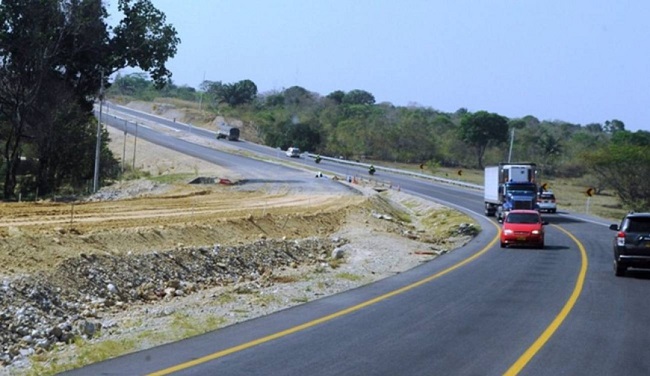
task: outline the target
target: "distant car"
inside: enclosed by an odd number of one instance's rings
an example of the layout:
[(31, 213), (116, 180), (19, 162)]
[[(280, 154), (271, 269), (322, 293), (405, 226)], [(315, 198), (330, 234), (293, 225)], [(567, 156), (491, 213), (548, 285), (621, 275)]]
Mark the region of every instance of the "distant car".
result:
[(301, 153), (300, 149), (295, 147), (289, 147), (286, 152), (286, 154), (288, 157), (292, 157), (299, 158)]
[(556, 213), (557, 209), (556, 199), (552, 191), (546, 191), (538, 194), (538, 206), (540, 211), (552, 213)]
[(534, 210), (518, 210), (509, 211), (503, 220), (500, 238), (500, 243), (501, 249), (511, 245), (532, 246), (539, 248), (544, 248), (544, 226), (549, 223), (544, 221), (538, 211)]
[(631, 212), (624, 216), (620, 224), (612, 224), (609, 228), (617, 232), (613, 242), (614, 264), (614, 271), (616, 276), (624, 276), (629, 266), (630, 267), (650, 268), (650, 213), (635, 213)]

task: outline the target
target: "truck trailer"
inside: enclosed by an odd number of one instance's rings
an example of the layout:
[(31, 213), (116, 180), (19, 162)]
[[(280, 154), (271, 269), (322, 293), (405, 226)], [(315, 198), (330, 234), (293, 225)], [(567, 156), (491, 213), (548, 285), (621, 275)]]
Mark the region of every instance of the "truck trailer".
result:
[(535, 163), (521, 162), (523, 163), (501, 163), (496, 166), (489, 166), (485, 168), (484, 175), (484, 190), (485, 212), (486, 216), (496, 216), (500, 222), (504, 217), (507, 212), (514, 209), (521, 209), (538, 210), (537, 199), (537, 195), (538, 189), (536, 181), (537, 170)]

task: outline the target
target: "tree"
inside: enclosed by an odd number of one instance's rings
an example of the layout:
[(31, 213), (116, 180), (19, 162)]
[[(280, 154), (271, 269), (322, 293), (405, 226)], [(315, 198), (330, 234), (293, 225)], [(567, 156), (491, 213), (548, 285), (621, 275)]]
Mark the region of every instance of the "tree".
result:
[(342, 104), (353, 105), (372, 105), (375, 103), (375, 99), (373, 95), (365, 90), (353, 90), (345, 94), (342, 99)]
[(650, 145), (636, 145), (625, 142), (613, 142), (608, 146), (589, 152), (584, 155), (585, 162), (606, 185), (614, 189), (622, 204), (626, 205), (630, 209), (638, 211), (650, 211), (650, 187), (647, 183), (647, 178), (650, 174)]
[(623, 122), (619, 120), (614, 119), (610, 121), (606, 121), (603, 130), (608, 133), (614, 133), (618, 131), (623, 131), (625, 130), (625, 126)]
[(617, 131), (612, 135), (611, 142), (615, 144), (620, 144), (624, 145), (626, 144), (640, 146), (650, 146), (650, 132), (646, 131), (638, 131), (634, 132), (626, 131)]
[(123, 76), (118, 73), (109, 91), (119, 95), (134, 96), (144, 99), (144, 93), (148, 91), (152, 86), (145, 73), (139, 72), (141, 73), (134, 73)]
[(257, 95), (257, 86), (250, 80), (243, 80), (238, 82), (229, 84), (223, 84), (219, 81), (214, 83), (207, 84), (208, 91), (213, 94), (218, 103), (225, 103), (233, 107), (253, 102)]
[(326, 96), (326, 98), (332, 101), (336, 104), (340, 104), (343, 103), (343, 99), (345, 95), (345, 92), (340, 90), (339, 90), (332, 92)]
[(483, 170), (483, 157), (488, 146), (505, 142), (508, 138), (508, 119), (495, 113), (489, 113), (485, 111), (480, 111), (473, 114), (469, 114), (463, 117), (459, 129), (459, 135), (462, 140), (469, 145), (475, 148), (476, 152), (478, 167)]
[[(164, 87), (172, 74), (166, 67), (167, 60), (175, 56), (180, 39), (174, 27), (166, 23), (166, 15), (153, 6), (151, 0), (118, 0), (118, 10), (124, 13), (124, 17), (113, 30), (113, 37), (108, 40), (108, 48), (104, 56), (106, 63), (99, 62), (107, 72), (114, 72), (125, 67), (137, 67), (150, 74), (157, 88)], [(104, 19), (107, 13), (104, 9)]]
[[(0, 3), (0, 111), (8, 121), (3, 132), (6, 136), (3, 151), (5, 174), (3, 191), (5, 199), (15, 196), (17, 167), (28, 139), (34, 148), (47, 150), (44, 139), (37, 137), (54, 129), (65, 129), (62, 119), (81, 126), (92, 117), (93, 102), (102, 87), (108, 86), (108, 76), (123, 67), (140, 67), (152, 76), (157, 86), (163, 86), (172, 74), (165, 67), (165, 62), (176, 54), (176, 46), (180, 41), (173, 26), (165, 24), (165, 16), (153, 6), (149, 0), (119, 0), (118, 7), (126, 17), (110, 32), (106, 25), (107, 12), (101, 1), (85, 0), (10, 0)], [(84, 120), (79, 122), (63, 117), (56, 118), (67, 105), (79, 108), (69, 111)], [(63, 152), (64, 143), (50, 150), (51, 154)], [(43, 160), (54, 161), (63, 159), (42, 155)], [(41, 106), (42, 101), (53, 101), (48, 106)], [(52, 174), (41, 174), (40, 180)], [(53, 93), (66, 93), (62, 96), (51, 95)], [(40, 170), (52, 168), (43, 166)]]

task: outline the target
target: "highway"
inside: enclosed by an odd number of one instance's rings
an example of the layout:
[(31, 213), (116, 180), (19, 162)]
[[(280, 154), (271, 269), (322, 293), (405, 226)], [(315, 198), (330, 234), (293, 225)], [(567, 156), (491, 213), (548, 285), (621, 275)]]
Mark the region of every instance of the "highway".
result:
[[(468, 213), (477, 220), (483, 231), (469, 244), (409, 271), (366, 286), (178, 342), (127, 355), (66, 373), (72, 375), (386, 375), (650, 375), (650, 330), (647, 324), (650, 314), (650, 271), (633, 270), (624, 278), (614, 277), (611, 246), (614, 233), (607, 228), (609, 222), (579, 214), (561, 211), (543, 216), (548, 222), (545, 249), (498, 248), (498, 222), (483, 216), (482, 192), (382, 171), (374, 177), (400, 186), (403, 191), (440, 202)], [(138, 134), (142, 138), (230, 168), (235, 168), (243, 157), (158, 135), (152, 130)], [(326, 173), (368, 176), (364, 168), (324, 161), (316, 168)], [(278, 150), (242, 141), (237, 147), (269, 158), (278, 157)], [(254, 171), (268, 174), (268, 168), (289, 168), (257, 159)], [(148, 119), (172, 127), (188, 127), (156, 117)], [(313, 160), (301, 158), (290, 160), (315, 169)], [(195, 134), (213, 138), (214, 133), (194, 128)], [(151, 116), (133, 112), (134, 116)]]

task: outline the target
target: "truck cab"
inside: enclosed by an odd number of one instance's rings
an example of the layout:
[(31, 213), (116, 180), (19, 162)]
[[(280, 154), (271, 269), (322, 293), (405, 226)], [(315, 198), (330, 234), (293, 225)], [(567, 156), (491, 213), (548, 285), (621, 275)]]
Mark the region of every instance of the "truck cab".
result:
[(485, 212), (486, 216), (496, 216), (500, 222), (510, 210), (519, 209), (538, 210), (537, 199), (537, 195), (538, 189), (536, 181), (536, 164), (532, 163), (502, 163), (497, 166), (490, 166), (485, 169), (484, 191), (485, 205)]
[(498, 213), (498, 219), (502, 219), (505, 213), (511, 210), (517, 209), (538, 210), (537, 199), (537, 186), (535, 183), (527, 182), (508, 182), (503, 185), (503, 201), (501, 213)]

